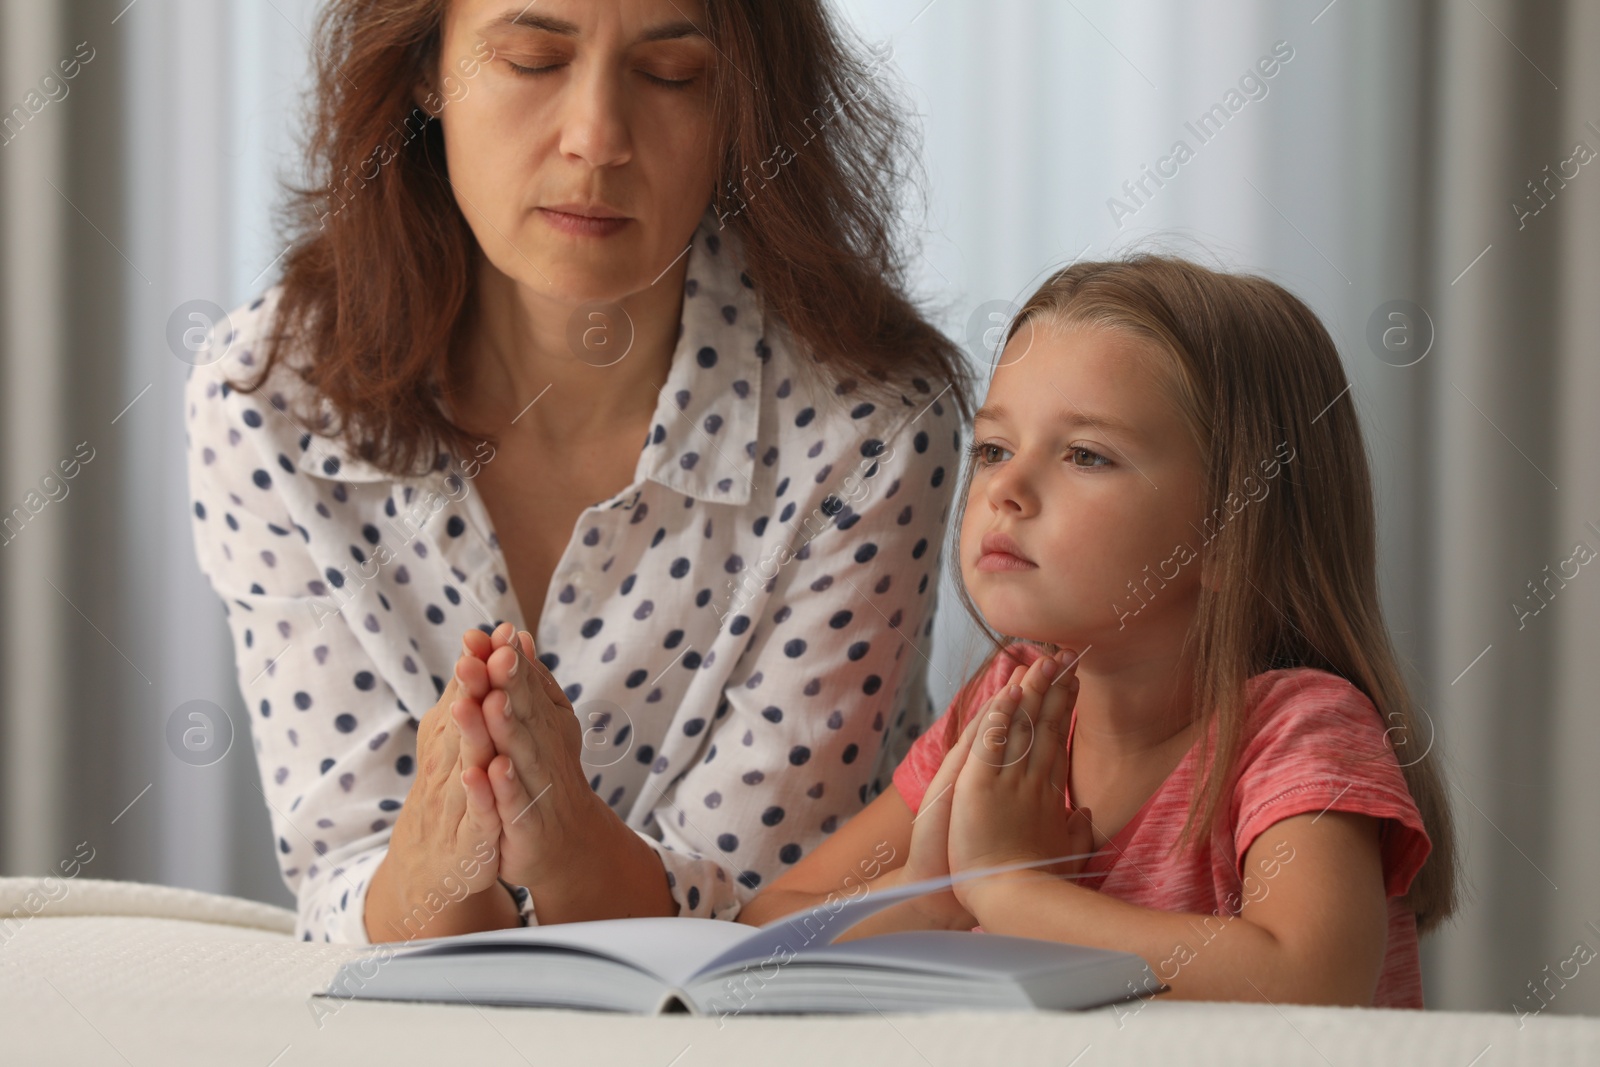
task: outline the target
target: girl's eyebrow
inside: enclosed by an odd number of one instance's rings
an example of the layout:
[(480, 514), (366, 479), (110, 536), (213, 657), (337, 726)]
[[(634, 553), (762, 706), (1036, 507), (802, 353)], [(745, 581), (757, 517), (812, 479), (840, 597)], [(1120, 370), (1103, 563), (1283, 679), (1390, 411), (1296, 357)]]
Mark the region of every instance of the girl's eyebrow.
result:
[[(1085, 426), (1095, 429), (1106, 430), (1131, 438), (1142, 438), (1140, 431), (1123, 420), (1107, 415), (1085, 413), (1080, 411), (1064, 416), (1063, 421), (1070, 426)], [(974, 425), (984, 422), (1002, 421), (1009, 414), (1003, 405), (990, 403), (985, 405), (975, 413), (973, 421)]]

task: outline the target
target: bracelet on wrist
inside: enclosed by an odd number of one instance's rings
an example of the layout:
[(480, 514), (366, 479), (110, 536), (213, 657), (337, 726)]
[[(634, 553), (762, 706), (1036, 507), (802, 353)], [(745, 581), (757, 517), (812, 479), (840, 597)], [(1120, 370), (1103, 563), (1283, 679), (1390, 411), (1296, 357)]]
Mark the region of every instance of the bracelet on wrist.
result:
[(519, 926), (526, 927), (534, 923), (534, 911), (531, 893), (526, 887), (511, 884), (502, 879), (498, 879), (499, 883), (508, 891), (517, 909)]

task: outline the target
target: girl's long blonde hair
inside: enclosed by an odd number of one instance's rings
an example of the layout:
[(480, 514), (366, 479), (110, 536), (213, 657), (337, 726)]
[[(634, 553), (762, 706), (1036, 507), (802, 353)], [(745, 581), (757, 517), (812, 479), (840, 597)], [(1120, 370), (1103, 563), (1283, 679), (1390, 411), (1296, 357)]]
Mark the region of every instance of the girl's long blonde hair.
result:
[[(1178, 258), (1143, 253), (1123, 260), (1075, 264), (1052, 275), (1012, 320), (1005, 341), (1038, 322), (1100, 326), (1136, 335), (1170, 359), (1169, 385), (1203, 456), (1207, 514), (1223, 516), (1201, 553), (1205, 575), (1191, 632), (1195, 664), (1193, 702), (1201, 768), (1178, 844), (1191, 843), (1197, 825), (1213, 826), (1225, 811), (1245, 733), (1247, 680), (1268, 670), (1304, 666), (1344, 677), (1370, 699), (1401, 757), (1403, 773), (1433, 847), (1406, 898), (1421, 932), (1429, 931), (1456, 910), (1457, 860), (1453, 824), (1437, 756), (1431, 750), (1431, 729), (1423, 729), (1382, 616), (1377, 584), (1375, 511), (1367, 453), (1336, 346), (1317, 316), (1297, 297), (1265, 278), (1218, 272)], [(1230, 494), (1246, 497), (1245, 483), (1284, 441), (1295, 451), (1265, 496), (1232, 514), (1224, 505)], [(962, 689), (947, 727), (953, 745), (988, 663)], [(955, 568), (958, 597), (1002, 654), (1006, 640), (987, 626)], [(1209, 751), (1211, 720), (1216, 722), (1216, 751)], [(950, 527), (958, 545), (961, 516)]]

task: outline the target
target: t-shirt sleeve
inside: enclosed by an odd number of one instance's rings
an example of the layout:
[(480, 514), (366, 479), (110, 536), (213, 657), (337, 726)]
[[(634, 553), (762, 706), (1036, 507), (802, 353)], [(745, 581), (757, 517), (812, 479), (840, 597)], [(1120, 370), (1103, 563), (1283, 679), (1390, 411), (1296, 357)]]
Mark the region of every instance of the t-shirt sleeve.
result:
[(1257, 729), (1241, 755), (1234, 793), (1234, 837), (1241, 877), (1246, 853), (1257, 837), (1272, 824), (1295, 815), (1333, 810), (1369, 815), (1380, 820), (1380, 840), (1387, 897), (1404, 896), (1431, 850), (1431, 842), (1377, 710), (1369, 698), (1349, 682), (1330, 673), (1300, 668), (1255, 681), (1266, 684), (1252, 710)]
[[(945, 736), (950, 715), (955, 714), (962, 700), (959, 690), (945, 712), (918, 737), (893, 773), (893, 784), (913, 813), (918, 811), (928, 786), (938, 771), (948, 750)], [(978, 706), (992, 697), (1009, 678), (1015, 667), (1021, 664), (1030, 664), (1043, 653), (1042, 649), (1029, 645), (1018, 644), (1010, 646), (990, 661), (970, 698), (973, 706)]]

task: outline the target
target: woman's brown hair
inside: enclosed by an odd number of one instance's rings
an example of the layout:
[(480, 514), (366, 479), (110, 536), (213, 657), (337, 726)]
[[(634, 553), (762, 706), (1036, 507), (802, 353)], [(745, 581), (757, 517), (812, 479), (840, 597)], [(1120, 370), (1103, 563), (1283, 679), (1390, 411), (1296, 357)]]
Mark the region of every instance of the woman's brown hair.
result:
[[(1246, 682), (1254, 675), (1279, 668), (1310, 667), (1347, 679), (1371, 701), (1402, 760), (1402, 771), (1433, 848), (1407, 894), (1421, 932), (1430, 930), (1456, 910), (1457, 859), (1453, 823), (1430, 729), (1423, 726), (1382, 617), (1377, 581), (1375, 508), (1367, 454), (1336, 346), (1315, 313), (1288, 291), (1265, 278), (1217, 272), (1181, 259), (1148, 254), (1117, 261), (1078, 263), (1050, 277), (1009, 324), (1007, 342), (1029, 323), (1089, 325), (1126, 332), (1147, 342), (1165, 357), (1168, 384), (1203, 457), (1207, 514), (1224, 520), (1209, 526), (1200, 559), (1206, 573), (1188, 639), (1195, 653), (1193, 704), (1201, 767), (1179, 843), (1192, 842), (1197, 826), (1217, 826), (1245, 742)], [(1263, 497), (1246, 488), (1246, 479), (1261, 480), (1260, 461), (1280, 456), (1284, 441), (1292, 451)], [(1002, 653), (1005, 641), (987, 627), (956, 571), (958, 597)], [(968, 713), (988, 663), (963, 688), (955, 707)], [(950, 715), (945, 730), (952, 746), (967, 715)], [(1216, 751), (1208, 751), (1211, 721), (1216, 720)], [(1224, 506), (1230, 497), (1251, 502), (1239, 509)]]
[[(258, 377), (240, 391), (258, 390), (290, 344), (309, 353), (300, 375), (331, 407), (339, 425), (316, 428), (344, 438), (352, 453), (398, 477), (433, 467), (439, 447), (467, 455), (479, 439), (448, 419), (436, 401), (444, 373), (459, 363), (469, 332), (478, 245), (448, 185), (437, 93), (426, 111), (416, 105), (413, 90), (436, 81), (442, 24), (451, 0), (332, 0), (318, 19), (306, 152), (311, 183), (290, 188), (280, 222), (288, 246), (276, 319)], [(723, 159), (711, 210), (743, 240), (746, 267), (767, 312), (787, 327), (839, 391), (897, 393), (905, 382), (931, 395), (948, 385), (960, 412), (969, 413), (965, 358), (908, 297), (901, 196), (914, 173), (916, 140), (877, 75), (882, 55), (866, 60), (851, 49), (821, 0), (706, 0), (705, 33), (723, 60), (715, 65), (714, 106)]]

